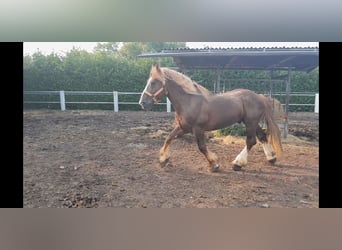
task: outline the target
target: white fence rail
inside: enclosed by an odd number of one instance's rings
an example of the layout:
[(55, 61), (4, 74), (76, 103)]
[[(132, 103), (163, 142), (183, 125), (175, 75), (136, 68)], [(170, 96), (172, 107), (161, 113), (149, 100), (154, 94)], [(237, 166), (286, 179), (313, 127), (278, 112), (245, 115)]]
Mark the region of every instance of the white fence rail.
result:
[[(41, 95), (52, 95), (59, 96), (59, 101), (24, 101), (24, 104), (59, 104), (62, 111), (66, 110), (68, 104), (109, 104), (113, 105), (113, 110), (118, 113), (119, 110), (119, 104), (138, 105), (138, 102), (126, 102), (120, 101), (120, 96), (125, 95), (136, 95), (140, 97), (141, 93), (135, 92), (121, 92), (115, 91), (111, 92), (89, 91), (65, 91), (24, 91), (24, 96)], [(79, 95), (85, 96), (87, 95), (112, 96), (113, 100), (114, 101), (67, 101), (66, 96)], [(289, 94), (292, 96), (310, 96), (315, 97), (314, 103), (310, 104), (294, 104), (289, 103), (289, 106), (314, 106), (314, 112), (318, 114), (319, 107), (318, 109), (319, 99), (319, 94), (315, 93), (308, 93), (294, 92)], [(171, 112), (171, 103), (167, 97), (165, 103), (158, 103), (158, 105), (166, 105), (166, 112)], [(279, 96), (284, 96), (287, 94), (281, 93), (275, 93), (272, 95), (276, 97)]]
[[(52, 95), (59, 96), (59, 101), (24, 101), (24, 104), (60, 104), (61, 111), (66, 110), (66, 104), (112, 104), (115, 112), (119, 112), (119, 104), (135, 105), (139, 105), (138, 102), (123, 102), (118, 99), (120, 95), (139, 95), (140, 97), (141, 93), (135, 92), (121, 92), (115, 91), (111, 92), (89, 91), (65, 91), (24, 91), (24, 96), (33, 95)], [(84, 95), (82, 96), (91, 95), (97, 95), (102, 96), (109, 95), (113, 96), (113, 101), (74, 101), (66, 101), (66, 95)], [(166, 112), (171, 112), (171, 103), (167, 97), (165, 103), (158, 103), (158, 105), (166, 105)]]
[[(314, 103), (310, 104), (303, 104), (295, 103), (297, 104), (292, 103), (292, 104), (290, 103), (287, 105), (292, 106), (312, 106), (314, 107), (314, 111), (315, 113), (319, 113), (319, 95), (318, 93), (302, 92), (293, 92), (289, 94), (291, 95), (289, 96), (298, 96), (315, 97)], [(286, 96), (286, 93), (273, 93), (272, 95), (275, 97), (280, 96)], [(280, 105), (284, 106), (287, 104), (282, 104)]]

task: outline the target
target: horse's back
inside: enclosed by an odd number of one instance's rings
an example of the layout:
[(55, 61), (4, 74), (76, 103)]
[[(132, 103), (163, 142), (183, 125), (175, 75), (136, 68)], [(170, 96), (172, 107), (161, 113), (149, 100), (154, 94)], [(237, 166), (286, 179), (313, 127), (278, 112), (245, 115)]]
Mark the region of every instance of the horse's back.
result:
[(248, 89), (233, 89), (235, 90), (228, 91), (220, 95), (231, 98), (233, 97), (240, 98), (243, 100), (247, 100), (252, 102), (253, 104), (264, 103), (269, 101), (268, 98), (261, 94), (258, 94)]
[(268, 107), (269, 106), (268, 102), (269, 102), (268, 98), (262, 95), (258, 94), (253, 91), (246, 89), (236, 89), (224, 93), (220, 95), (226, 99), (230, 99), (235, 100), (235, 103), (239, 103), (240, 107), (240, 110), (243, 109), (243, 119), (245, 120), (249, 120), (249, 119), (253, 120), (257, 120), (262, 116), (264, 112)]
[(226, 96), (252, 96), (256, 97), (258, 94), (255, 93), (255, 92), (248, 89), (236, 89), (232, 90), (225, 92), (219, 95)]

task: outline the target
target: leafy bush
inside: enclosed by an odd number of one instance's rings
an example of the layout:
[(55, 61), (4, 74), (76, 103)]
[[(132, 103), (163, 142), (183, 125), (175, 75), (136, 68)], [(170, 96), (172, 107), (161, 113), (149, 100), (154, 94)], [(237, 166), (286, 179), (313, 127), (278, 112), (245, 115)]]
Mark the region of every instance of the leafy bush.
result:
[(241, 124), (233, 124), (233, 125), (228, 127), (217, 130), (216, 131), (216, 135), (219, 136), (225, 136), (229, 135), (234, 136), (245, 136), (246, 134), (245, 126), (244, 126)]

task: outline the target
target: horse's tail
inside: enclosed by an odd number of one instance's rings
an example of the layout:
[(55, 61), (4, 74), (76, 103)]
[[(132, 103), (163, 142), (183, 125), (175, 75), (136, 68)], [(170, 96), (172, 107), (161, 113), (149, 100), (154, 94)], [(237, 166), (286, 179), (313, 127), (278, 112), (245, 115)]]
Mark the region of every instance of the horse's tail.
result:
[(267, 128), (267, 139), (269, 144), (271, 144), (276, 153), (278, 159), (282, 156), (283, 150), (281, 140), (281, 133), (279, 128), (273, 117), (272, 107), (270, 105), (266, 105), (266, 109), (264, 114), (264, 118)]

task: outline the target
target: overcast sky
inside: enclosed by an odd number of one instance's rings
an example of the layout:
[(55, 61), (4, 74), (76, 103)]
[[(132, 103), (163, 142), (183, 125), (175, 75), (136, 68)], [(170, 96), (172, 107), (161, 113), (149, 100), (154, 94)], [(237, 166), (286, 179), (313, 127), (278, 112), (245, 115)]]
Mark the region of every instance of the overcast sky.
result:
[[(93, 48), (97, 45), (97, 42), (24, 42), (24, 55), (28, 54), (32, 54), (38, 51), (38, 50), (44, 54), (49, 54), (52, 52), (59, 54), (63, 54), (69, 51), (74, 47), (86, 50), (92, 52)], [(202, 48), (206, 47), (219, 48), (217, 47), (226, 48), (231, 47), (235, 48), (242, 47), (285, 47), (318, 47), (318, 42), (187, 42), (187, 47), (194, 48)]]

